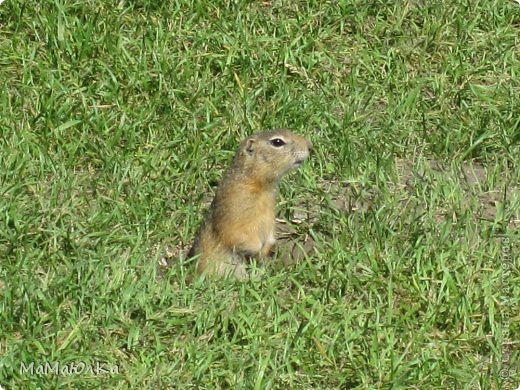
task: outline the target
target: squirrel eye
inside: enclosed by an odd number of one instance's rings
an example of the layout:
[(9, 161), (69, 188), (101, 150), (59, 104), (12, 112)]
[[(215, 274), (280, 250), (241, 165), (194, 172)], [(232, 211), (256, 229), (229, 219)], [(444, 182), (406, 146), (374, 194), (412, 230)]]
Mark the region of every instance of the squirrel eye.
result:
[(284, 140), (280, 138), (275, 138), (270, 140), (271, 145), (275, 146), (276, 147), (280, 147), (286, 144)]

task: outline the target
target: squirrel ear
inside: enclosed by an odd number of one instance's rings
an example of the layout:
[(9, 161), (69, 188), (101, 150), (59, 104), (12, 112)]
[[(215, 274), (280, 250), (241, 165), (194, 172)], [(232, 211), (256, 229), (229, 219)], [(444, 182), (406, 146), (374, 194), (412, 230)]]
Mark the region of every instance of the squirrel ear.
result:
[(246, 145), (245, 149), (247, 153), (251, 155), (254, 151), (254, 149), (253, 145), (255, 141), (255, 140), (251, 138), (246, 141)]

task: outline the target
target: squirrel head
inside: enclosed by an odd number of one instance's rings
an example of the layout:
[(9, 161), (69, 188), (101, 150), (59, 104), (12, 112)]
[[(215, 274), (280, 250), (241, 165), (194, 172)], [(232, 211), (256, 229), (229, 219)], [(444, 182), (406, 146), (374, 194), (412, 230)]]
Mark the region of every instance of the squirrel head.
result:
[(290, 171), (299, 167), (309, 156), (312, 149), (312, 143), (301, 136), (293, 133), (286, 129), (278, 129), (269, 131), (253, 134), (242, 142), (235, 158), (235, 165), (239, 165), (246, 175), (256, 180), (268, 183), (277, 183), (282, 176)]

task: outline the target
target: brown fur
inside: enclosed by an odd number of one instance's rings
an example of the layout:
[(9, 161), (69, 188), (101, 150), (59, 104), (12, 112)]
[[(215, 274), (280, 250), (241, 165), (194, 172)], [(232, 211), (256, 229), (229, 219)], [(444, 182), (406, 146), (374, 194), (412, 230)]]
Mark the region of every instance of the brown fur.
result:
[[(189, 253), (189, 257), (199, 255), (197, 273), (218, 277), (231, 276), (244, 280), (248, 278), (247, 267), (247, 258), (253, 257), (260, 260), (268, 256), (274, 243), (275, 208), (277, 185), (283, 175), (296, 168), (309, 156), (312, 144), (304, 138), (284, 129), (254, 134), (241, 143), (230, 167), (219, 186), (192, 248)], [(277, 147), (271, 143), (276, 139), (282, 140), (285, 144)]]

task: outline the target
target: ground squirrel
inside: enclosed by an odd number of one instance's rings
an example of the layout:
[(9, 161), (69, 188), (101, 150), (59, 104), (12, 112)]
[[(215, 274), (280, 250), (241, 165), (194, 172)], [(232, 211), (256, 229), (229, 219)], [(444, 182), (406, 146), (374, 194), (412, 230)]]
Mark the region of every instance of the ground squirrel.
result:
[(248, 279), (247, 260), (253, 258), (260, 260), (268, 256), (275, 241), (274, 233), (275, 223), (275, 202), (278, 181), (288, 172), (299, 167), (309, 156), (313, 144), (301, 136), (284, 129), (278, 129), (254, 134), (242, 141), (230, 167), (221, 182), (188, 256), (192, 257), (199, 255), (197, 273), (216, 277), (233, 276), (241, 280)]

